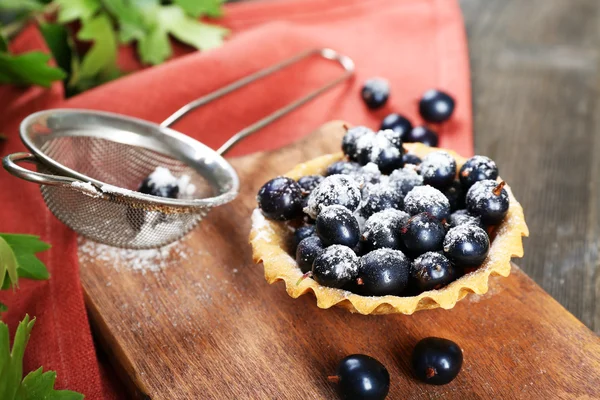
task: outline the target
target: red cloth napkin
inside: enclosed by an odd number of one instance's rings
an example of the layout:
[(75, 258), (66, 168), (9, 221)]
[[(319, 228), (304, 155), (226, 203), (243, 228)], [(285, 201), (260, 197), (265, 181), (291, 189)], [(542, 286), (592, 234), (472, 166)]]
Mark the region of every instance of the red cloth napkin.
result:
[[(353, 58), (357, 66), (356, 77), (266, 128), (234, 149), (232, 155), (276, 148), (296, 140), (330, 119), (340, 119), (377, 128), (383, 116), (393, 111), (406, 115), (416, 124), (422, 122), (418, 115), (418, 98), (429, 88), (443, 89), (456, 97), (457, 105), (453, 120), (439, 128), (441, 146), (450, 147), (465, 155), (472, 155), (471, 106), (467, 49), (463, 23), (457, 2), (449, 0), (290, 0), (240, 3), (227, 6), (223, 23), (232, 29), (232, 36), (222, 48), (206, 52), (195, 52), (177, 45), (176, 58), (157, 67), (141, 69), (131, 48), (121, 49), (119, 61), (124, 69), (137, 72), (67, 100), (60, 84), (54, 84), (51, 89), (0, 87), (0, 128), (9, 138), (0, 150), (2, 155), (25, 149), (18, 139), (18, 125), (25, 116), (37, 110), (61, 107), (85, 108), (111, 111), (159, 122), (185, 103), (248, 74), (309, 48), (330, 47)], [(101, 377), (103, 366), (98, 364), (87, 320), (78, 273), (75, 234), (55, 219), (43, 204), (36, 185), (21, 181), (2, 171), (0, 175), (0, 231), (33, 233), (52, 243), (53, 248), (42, 256), (53, 277), (47, 282), (22, 281), (19, 291), (0, 293), (0, 299), (10, 307), (4, 318), (13, 329), (25, 313), (38, 317), (25, 359), (25, 372), (41, 366), (58, 372), (57, 387), (81, 391), (88, 399), (117, 398), (124, 394)], [(330, 62), (312, 59), (195, 111), (173, 126), (215, 148), (232, 134), (282, 105), (335, 77), (341, 70)], [(385, 108), (375, 112), (367, 110), (359, 96), (360, 86), (366, 79), (375, 76), (385, 77), (391, 81), (391, 96)], [(14, 53), (46, 48), (35, 28), (31, 26), (11, 44)]]

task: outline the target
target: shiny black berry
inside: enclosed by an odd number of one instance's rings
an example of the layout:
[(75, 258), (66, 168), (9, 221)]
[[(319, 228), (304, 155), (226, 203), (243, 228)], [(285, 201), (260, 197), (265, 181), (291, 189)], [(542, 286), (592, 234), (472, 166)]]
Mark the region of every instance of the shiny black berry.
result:
[(325, 248), (322, 243), (320, 239), (316, 236), (311, 236), (302, 240), (298, 245), (296, 252), (296, 261), (300, 269), (304, 273), (311, 271), (313, 264), (314, 260), (323, 252)]
[(362, 98), (367, 106), (371, 109), (377, 109), (383, 107), (387, 101), (389, 97), (390, 91), (389, 83), (387, 80), (380, 78), (373, 78), (366, 81), (361, 91)]
[(413, 127), (411, 122), (405, 117), (399, 114), (395, 113), (391, 113), (385, 117), (382, 121), (380, 128), (382, 130), (386, 130), (390, 129), (400, 134), (400, 137), (403, 141), (405, 137), (411, 131)]
[(358, 222), (355, 216), (345, 207), (338, 205), (332, 205), (323, 209), (316, 219), (316, 233), (323, 243), (327, 246), (338, 244), (352, 248), (356, 246), (360, 238), (360, 230)]
[(423, 382), (435, 385), (443, 385), (449, 383), (457, 376), (461, 369), (463, 362), (463, 354), (461, 348), (454, 342), (447, 339), (434, 337), (428, 337), (418, 342), (413, 351), (412, 358), (412, 365), (413, 371), (416, 377)]
[(454, 280), (456, 276), (455, 270), (450, 261), (445, 256), (435, 252), (428, 252), (421, 255), (414, 260), (412, 264), (412, 275), (413, 281), (419, 290), (426, 291), (442, 288)]
[(484, 224), (489, 225), (497, 225), (503, 220), (507, 213), (509, 208), (509, 200), (508, 193), (504, 188), (505, 182), (499, 183), (493, 180), (484, 180), (477, 182), (471, 186), (466, 195), (466, 202), (467, 210), (473, 215), (479, 216)]
[(410, 153), (405, 153), (403, 156), (403, 160), (404, 164), (420, 165), (422, 161), (423, 160), (414, 154)]
[(415, 126), (411, 131), (406, 137), (405, 142), (419, 142), (431, 147), (437, 147), (439, 140), (437, 133), (430, 129), (424, 126)]
[(348, 129), (342, 140), (342, 149), (345, 154), (353, 161), (357, 161), (358, 155), (357, 147), (357, 143), (360, 138), (364, 136), (374, 136), (374, 132), (370, 129), (366, 127), (362, 126), (356, 126)]
[(341, 245), (333, 245), (328, 247), (314, 260), (312, 268), (312, 276), (315, 281), (321, 285), (334, 288), (340, 288), (346, 285), (350, 282), (356, 279), (359, 266), (359, 259), (353, 250), (348, 247)]
[(271, 219), (278, 220), (287, 220), (295, 218), (301, 215), (303, 203), (303, 196), (302, 189), (296, 181), (286, 177), (278, 177), (269, 181), (259, 190), (257, 198), (258, 204), (264, 215)]
[(437, 218), (428, 213), (421, 213), (410, 218), (401, 229), (401, 237), (408, 254), (414, 257), (427, 252), (443, 250), (444, 237), (446, 233), (444, 226)]
[(448, 153), (444, 151), (435, 151), (424, 157), (420, 166), (420, 172), (423, 177), (424, 184), (443, 190), (452, 184), (456, 176), (457, 165), (453, 157)]
[(368, 253), (361, 258), (357, 281), (358, 294), (369, 296), (399, 295), (406, 288), (409, 278), (411, 266), (410, 260), (406, 257), (402, 251), (386, 248), (382, 248)]
[(360, 215), (365, 218), (368, 218), (375, 213), (388, 209), (400, 209), (403, 204), (403, 196), (394, 187), (384, 184), (370, 184), (363, 191), (363, 198), (362, 205), (359, 211)]
[(476, 182), (484, 180), (493, 180), (495, 181), (498, 176), (498, 169), (495, 162), (488, 157), (476, 155), (465, 162), (459, 172), (459, 178), (462, 184), (465, 188), (465, 190), (471, 187)]
[(405, 211), (412, 215), (416, 215), (422, 213), (429, 213), (441, 221), (448, 220), (450, 213), (450, 204), (447, 198), (438, 190), (430, 186), (424, 185), (426, 186), (416, 186), (404, 197), (404, 205)]
[(451, 185), (442, 191), (448, 200), (450, 204), (451, 211), (462, 209), (466, 207), (465, 202), (465, 197), (466, 193), (462, 185), (459, 180), (454, 180)]
[(424, 93), (419, 103), (419, 110), (420, 114), (425, 121), (433, 123), (440, 123), (449, 119), (454, 111), (455, 105), (454, 99), (446, 93), (435, 89), (432, 89)]
[(375, 359), (366, 355), (360, 354), (356, 354), (345, 357), (338, 365), (336, 371), (336, 375), (328, 377), (329, 380), (337, 384), (337, 390), (341, 398), (345, 400), (384, 400), (389, 392), (390, 380), (389, 374), (385, 366)]
[(315, 236), (316, 234), (314, 225), (305, 225), (307, 226), (302, 226), (295, 230), (294, 235), (294, 249), (296, 249), (299, 243), (304, 239), (311, 236)]
[(361, 165), (355, 162), (349, 161), (351, 162), (345, 161), (338, 161), (330, 165), (329, 165), (326, 171), (326, 176), (335, 175), (335, 174), (350, 175), (354, 173), (360, 169)]
[(346, 175), (332, 175), (327, 177), (320, 183), (318, 187), (313, 190), (309, 196), (304, 210), (311, 218), (316, 219), (321, 210), (330, 205), (341, 205), (347, 208), (351, 211), (355, 211), (359, 206), (361, 201), (362, 195), (359, 184), (353, 177)]
[(479, 217), (469, 214), (467, 210), (462, 209), (456, 211), (450, 215), (448, 222), (451, 228), (466, 224), (469, 224), (477, 226), (485, 230), (485, 225), (481, 221)]
[(367, 252), (382, 248), (386, 248), (402, 250), (403, 246), (400, 232), (402, 227), (409, 219), (409, 215), (402, 211), (394, 209), (387, 209), (376, 213), (369, 217), (365, 223), (364, 230), (362, 235), (361, 242), (364, 251)]
[(488, 255), (490, 243), (487, 233), (479, 227), (469, 224), (463, 224), (448, 230), (443, 242), (443, 248), (445, 256), (452, 262), (458, 266), (463, 267), (476, 267), (480, 266)]
[(402, 168), (403, 164), (403, 159), (401, 151), (394, 147), (388, 147), (380, 150), (378, 154), (373, 161), (378, 166), (380, 170), (383, 174), (387, 175), (391, 173), (397, 169)]
[(310, 175), (308, 176), (304, 176), (297, 181), (302, 190), (304, 196), (308, 196), (322, 181), (324, 178), (320, 175)]

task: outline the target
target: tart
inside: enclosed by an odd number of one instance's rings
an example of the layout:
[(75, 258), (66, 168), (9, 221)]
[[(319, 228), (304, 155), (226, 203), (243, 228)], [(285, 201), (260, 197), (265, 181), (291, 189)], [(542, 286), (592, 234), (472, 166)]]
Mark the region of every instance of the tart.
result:
[[(400, 313), (410, 315), (416, 311), (438, 308), (449, 309), (470, 293), (483, 294), (488, 291), (488, 280), (491, 275), (508, 276), (511, 270), (511, 257), (523, 257), (522, 236), (528, 236), (528, 230), (521, 205), (516, 200), (511, 190), (496, 174), (479, 183), (482, 187), (495, 180), (490, 190), (501, 192), (508, 204), (499, 221), (492, 221), (495, 215), (487, 216), (493, 224), (482, 224), (487, 230), (489, 241), (484, 260), (475, 268), (461, 268), (462, 272), (459, 277), (441, 287), (417, 292), (408, 289), (400, 293), (381, 295), (359, 295), (347, 286), (333, 287), (322, 285), (302, 271), (293, 255), (293, 233), (302, 223), (300, 219), (269, 212), (269, 203), (253, 211), (250, 238), (254, 262), (263, 264), (267, 282), (271, 283), (284, 280), (287, 292), (293, 299), (310, 292), (316, 297), (318, 307), (325, 309), (336, 306), (362, 314), (383, 314)], [(452, 160), (440, 160), (447, 165), (454, 163), (450, 178), (458, 184), (461, 174), (469, 186), (491, 176), (468, 175), (471, 170), (486, 172), (486, 168), (474, 169), (463, 168), (465, 163), (480, 165), (485, 157), (467, 159), (450, 150), (429, 147), (419, 143), (405, 143), (389, 141), (400, 148), (402, 153), (408, 153), (428, 162), (416, 168), (426, 183), (447, 185), (447, 177), (442, 167), (431, 173), (431, 165), (436, 166), (438, 155), (441, 151), (446, 159), (450, 156)], [(348, 150), (343, 144), (344, 153), (328, 154), (298, 165), (283, 176), (296, 181), (303, 177), (332, 173), (347, 172), (335, 163), (351, 159), (364, 166), (377, 158), (370, 155), (361, 161), (361, 147)], [(404, 205), (398, 209), (419, 207), (418, 199), (425, 198), (429, 206), (431, 186), (423, 185), (410, 196), (418, 198), (412, 201), (404, 194)], [(316, 215), (312, 195), (300, 205), (293, 204), (293, 199), (288, 201), (288, 210), (302, 210), (314, 219)], [(451, 235), (447, 234), (443, 250), (428, 252), (429, 257), (452, 258)], [(419, 218), (436, 220), (450, 233), (447, 213), (433, 216), (431, 208)], [(409, 213), (414, 216), (404, 222), (403, 235), (410, 229), (409, 223), (415, 223), (417, 211)], [(452, 183), (443, 193), (452, 202)], [(394, 168), (385, 162), (384, 168), (393, 175)], [(357, 167), (352, 163), (344, 163), (343, 167), (351, 169)], [(455, 217), (471, 218), (465, 210), (464, 215), (459, 212)], [(482, 228), (469, 225), (469, 230), (481, 232)], [(477, 193), (469, 193), (471, 201), (477, 200)], [(477, 204), (471, 204), (469, 210), (476, 211)], [(362, 179), (368, 181), (368, 174), (363, 172)], [(381, 131), (376, 136), (383, 135), (392, 131)], [(363, 195), (360, 207), (366, 207)], [(413, 265), (419, 253), (411, 257)], [(347, 204), (352, 212), (355, 207)], [(361, 233), (365, 229), (361, 223)], [(403, 247), (404, 252), (410, 251)], [(362, 129), (358, 127), (350, 130)]]

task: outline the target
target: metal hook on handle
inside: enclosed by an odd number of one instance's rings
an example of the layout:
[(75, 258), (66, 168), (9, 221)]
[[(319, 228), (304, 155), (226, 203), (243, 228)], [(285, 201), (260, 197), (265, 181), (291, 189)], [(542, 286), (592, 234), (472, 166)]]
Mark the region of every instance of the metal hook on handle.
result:
[(216, 152), (222, 156), (243, 139), (292, 111), (338, 84), (352, 76), (354, 72), (354, 62), (349, 57), (342, 55), (331, 49), (324, 48), (322, 49), (314, 49), (303, 52), (279, 63), (266, 68), (232, 83), (207, 95), (193, 101), (183, 106), (160, 124), (163, 127), (168, 127), (191, 111), (210, 102), (230, 93), (255, 81), (272, 74), (313, 55), (318, 55), (325, 59), (338, 62), (344, 70), (343, 74), (305, 96), (288, 104), (249, 126), (243, 129), (234, 135), (221, 146)]

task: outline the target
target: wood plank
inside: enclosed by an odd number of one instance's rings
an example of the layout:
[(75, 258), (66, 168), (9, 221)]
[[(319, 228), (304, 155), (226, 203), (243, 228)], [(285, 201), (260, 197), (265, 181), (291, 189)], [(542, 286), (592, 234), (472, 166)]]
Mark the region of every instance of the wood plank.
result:
[(469, 41), (473, 88), (475, 145), (477, 153), (489, 155), (500, 164), (502, 176), (511, 182), (511, 186), (524, 207), (531, 234), (525, 248), (525, 257), (520, 264), (529, 275), (563, 305), (596, 332), (600, 332), (600, 241), (600, 133), (600, 3), (596, 0), (461, 0)]
[[(341, 358), (354, 352), (373, 355), (387, 366), (392, 378), (390, 399), (448, 398), (453, 399), (478, 398), (600, 398), (600, 340), (516, 267), (508, 278), (493, 278), (489, 295), (468, 297), (451, 310), (435, 310), (419, 312), (413, 315), (364, 316), (351, 314), (341, 309), (319, 310), (312, 295), (294, 299), (288, 297), (282, 284), (269, 286), (264, 280), (262, 265), (253, 265), (248, 238), (251, 211), (255, 206), (255, 193), (266, 180), (302, 161), (337, 150), (343, 129), (339, 123), (330, 123), (302, 142), (272, 153), (262, 153), (231, 160), (240, 175), (242, 185), (240, 197), (229, 205), (217, 208), (181, 243), (171, 248), (159, 271), (144, 273), (133, 269), (137, 264), (105, 254), (100, 257), (90, 257), (90, 243), (81, 243), (81, 276), (93, 325), (117, 365), (136, 390), (138, 396), (159, 399), (317, 399), (336, 398), (334, 388), (326, 379)], [(410, 376), (409, 361), (411, 349), (418, 340), (427, 336), (440, 336), (452, 339), (461, 345), (465, 354), (464, 369), (456, 380), (447, 386), (435, 387), (419, 383)]]

